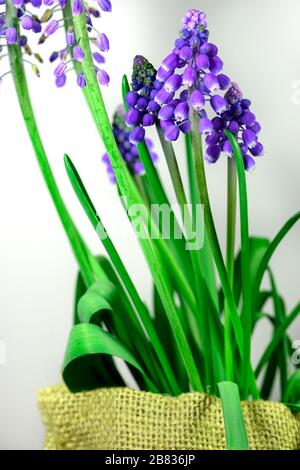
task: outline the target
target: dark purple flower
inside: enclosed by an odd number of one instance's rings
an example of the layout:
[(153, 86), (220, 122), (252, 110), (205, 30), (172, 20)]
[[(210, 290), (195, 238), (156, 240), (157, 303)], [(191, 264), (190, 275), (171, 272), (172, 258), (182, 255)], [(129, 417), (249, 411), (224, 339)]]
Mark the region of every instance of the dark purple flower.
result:
[(213, 92), (217, 91), (220, 87), (218, 78), (215, 74), (211, 73), (208, 73), (204, 75), (203, 82), (206, 88), (209, 92)]
[(126, 116), (126, 124), (129, 128), (130, 127), (136, 126), (141, 123), (142, 117), (141, 113), (136, 109), (135, 108), (131, 108), (127, 111)]
[(264, 153), (264, 148), (262, 144), (261, 143), (257, 143), (254, 147), (250, 148), (250, 151), (253, 156), (256, 157), (262, 156)]
[(170, 102), (172, 99), (174, 95), (174, 93), (167, 92), (164, 88), (157, 92), (154, 98), (154, 101), (158, 103), (161, 106)]
[(199, 126), (199, 130), (200, 134), (211, 134), (213, 130), (213, 125), (210, 119), (204, 117), (200, 119)]
[(160, 110), (158, 116), (159, 119), (162, 120), (167, 121), (171, 119), (174, 114), (174, 107), (171, 105), (164, 105)]
[(162, 64), (162, 68), (167, 71), (174, 71), (177, 66), (178, 66), (179, 60), (178, 56), (176, 53), (172, 53), (166, 57), (163, 61)]
[(185, 70), (183, 74), (182, 81), (183, 85), (187, 85), (189, 87), (193, 86), (195, 84), (197, 77), (197, 73), (194, 67), (190, 66), (188, 66)]
[(245, 167), (246, 170), (250, 172), (254, 170), (255, 166), (255, 162), (253, 158), (249, 155), (247, 154), (243, 156), (244, 163)]
[(86, 86), (86, 82), (84, 74), (80, 73), (77, 77), (77, 83), (80, 88), (84, 88)]
[(216, 162), (219, 159), (221, 152), (220, 146), (216, 144), (215, 144), (207, 147), (206, 151), (206, 155), (205, 157), (207, 162), (212, 164)]
[(196, 59), (196, 65), (198, 69), (198, 70), (207, 69), (209, 68), (210, 64), (210, 62), (208, 56), (205, 54), (197, 54)]
[(255, 133), (249, 129), (247, 129), (243, 131), (242, 137), (244, 142), (246, 146), (250, 149), (256, 146), (257, 141), (257, 137)]
[(49, 62), (51, 63), (55, 61), (59, 57), (59, 53), (57, 51), (53, 51), (50, 56), (49, 58)]
[(30, 0), (30, 4), (31, 3), (33, 7), (39, 8), (42, 4), (42, 0)]
[(175, 118), (177, 122), (182, 122), (186, 120), (188, 118), (189, 114), (189, 106), (187, 102), (183, 102), (183, 103), (180, 102), (176, 107), (174, 113)]

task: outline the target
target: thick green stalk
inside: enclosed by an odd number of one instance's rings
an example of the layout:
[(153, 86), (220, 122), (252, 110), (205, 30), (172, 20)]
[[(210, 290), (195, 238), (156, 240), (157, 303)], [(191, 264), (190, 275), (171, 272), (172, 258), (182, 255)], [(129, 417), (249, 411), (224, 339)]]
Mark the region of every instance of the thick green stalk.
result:
[[(87, 250), (70, 216), (62, 199), (49, 163), (47, 157), (38, 129), (29, 93), (23, 62), (21, 49), (16, 45), (9, 45), (8, 52), (11, 70), (17, 96), (26, 127), (34, 149), (40, 169), (66, 233), (82, 273), (86, 286), (92, 285), (94, 279), (94, 275), (87, 258)], [(15, 9), (10, 0), (6, 1), (6, 18), (7, 24), (18, 28), (18, 23)]]
[[(236, 167), (234, 158), (228, 158), (228, 181), (227, 204), (227, 231), (226, 254), (226, 264), (228, 277), (231, 289), (234, 287), (234, 261), (236, 226), (236, 205), (237, 183), (237, 178)], [(226, 376), (228, 381), (234, 381), (234, 361), (232, 345), (232, 327), (227, 303), (225, 301), (225, 356)]]
[[(126, 198), (126, 205), (129, 208), (136, 204), (143, 204), (143, 201), (136, 187), (120, 154), (113, 134), (96, 75), (86, 27), (85, 14), (79, 16), (73, 17), (76, 35), (77, 39), (80, 43), (85, 55), (82, 65), (83, 70), (87, 83), (88, 97), (95, 120), (97, 124), (97, 128), (108, 152), (121, 194)], [(165, 308), (170, 323), (188, 375), (192, 386), (194, 390), (203, 390), (199, 374), (193, 357), (177, 313), (172, 294), (169, 290), (156, 250), (156, 247), (148, 236), (146, 239), (139, 239), (142, 248), (152, 273), (157, 288)]]

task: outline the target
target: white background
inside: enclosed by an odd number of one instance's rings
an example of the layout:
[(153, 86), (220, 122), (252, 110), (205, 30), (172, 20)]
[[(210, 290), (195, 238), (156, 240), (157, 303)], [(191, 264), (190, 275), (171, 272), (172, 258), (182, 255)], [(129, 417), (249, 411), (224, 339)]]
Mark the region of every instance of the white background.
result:
[[(253, 100), (253, 109), (263, 126), (262, 138), (267, 153), (258, 163), (256, 171), (248, 176), (251, 233), (273, 237), (287, 218), (299, 209), (300, 131), (300, 108), (294, 88), (300, 78), (300, 6), (298, 0), (251, 0), (203, 1), (169, 0), (113, 0), (113, 15), (105, 15), (98, 28), (109, 35), (111, 42), (108, 70), (112, 77), (111, 86), (104, 93), (110, 113), (120, 101), (120, 83), (123, 72), (130, 73), (133, 55), (142, 53), (157, 66), (170, 51), (180, 26), (180, 20), (187, 8), (199, 8), (207, 12), (211, 41), (218, 44), (225, 64), (225, 72), (241, 85), (245, 95)], [(1, 203), (0, 258), (0, 339), (6, 343), (6, 363), (0, 367), (0, 449), (41, 449), (43, 445), (43, 428), (36, 404), (36, 393), (39, 388), (60, 382), (60, 368), (69, 329), (71, 325), (76, 264), (41, 177), (20, 114), (11, 79), (7, 76), (0, 88), (1, 125), (0, 130), (0, 199)], [(111, 229), (112, 236), (144, 298), (150, 298), (150, 277), (112, 186), (108, 182), (101, 159), (103, 150), (79, 89), (70, 74), (68, 86), (58, 90), (53, 86), (52, 66), (41, 66), (42, 78), (30, 77), (32, 97), (39, 125), (49, 157), (63, 195), (83, 234), (95, 252), (100, 252), (101, 248), (71, 189), (63, 167), (63, 153), (67, 152), (75, 162), (103, 218)], [(289, 235), (274, 258), (273, 266), (281, 289), (291, 309), (299, 299), (299, 241), (300, 229), (299, 225)], [(216, 165), (207, 169), (215, 219), (223, 243), (225, 229), (225, 158)], [(257, 335), (254, 352), (257, 357), (268, 337), (268, 329)], [(293, 338), (300, 339), (299, 328), (293, 327)], [(46, 44), (42, 49), (46, 59), (51, 48)], [(184, 166), (184, 156), (179, 146), (179, 160)], [(159, 169), (165, 174), (165, 168), (162, 162)], [(58, 44), (59, 34), (52, 44)]]

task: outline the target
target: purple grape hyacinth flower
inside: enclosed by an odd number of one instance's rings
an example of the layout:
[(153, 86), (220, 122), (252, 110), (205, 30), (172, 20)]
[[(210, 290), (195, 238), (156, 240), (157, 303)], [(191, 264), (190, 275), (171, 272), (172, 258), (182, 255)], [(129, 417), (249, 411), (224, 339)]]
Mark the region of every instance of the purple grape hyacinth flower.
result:
[(110, 0), (97, 0), (97, 2), (101, 9), (105, 12), (111, 12), (112, 10), (112, 5)]
[[(120, 152), (131, 174), (140, 174), (144, 173), (144, 167), (139, 158), (138, 151), (136, 145), (132, 144), (130, 140), (131, 128), (126, 125), (125, 116), (125, 111), (123, 105), (120, 105), (117, 109), (114, 114), (112, 126), (113, 132)], [(112, 167), (107, 153), (101, 157), (107, 168), (107, 172), (111, 181), (114, 183), (115, 179)], [(153, 162), (155, 163), (159, 158), (153, 149), (153, 142), (149, 139), (147, 137), (145, 141), (151, 156)]]
[(5, 35), (8, 46), (9, 45), (15, 44), (17, 41), (17, 32), (16, 28), (12, 27), (10, 27), (6, 29)]
[[(146, 94), (148, 101), (147, 109), (143, 113), (149, 113), (153, 116), (152, 120), (160, 125), (164, 132), (165, 140), (176, 140), (180, 134), (189, 132), (191, 128), (191, 116), (199, 119), (199, 132), (205, 136), (206, 150), (206, 158), (209, 163), (213, 163), (217, 161), (222, 153), (232, 156), (232, 149), (224, 131), (229, 130), (234, 134), (240, 146), (244, 159), (245, 167), (248, 171), (253, 168), (253, 157), (257, 157), (263, 154), (263, 146), (258, 140), (258, 134), (261, 128), (254, 115), (250, 110), (251, 102), (243, 97), (241, 90), (223, 71), (223, 62), (218, 53), (218, 47), (209, 41), (209, 35), (205, 13), (197, 10), (193, 9), (187, 12), (182, 21), (182, 28), (180, 32), (180, 37), (176, 39), (174, 48), (162, 62), (156, 73), (148, 74), (145, 67), (141, 69), (139, 80), (142, 86), (135, 88), (136, 80), (133, 80), (132, 90), (140, 96), (147, 80)], [(135, 96), (131, 94), (127, 101), (128, 107), (137, 108), (137, 101)], [(143, 116), (138, 125), (141, 129), (145, 126)], [(142, 135), (140, 131), (136, 131), (134, 137)]]

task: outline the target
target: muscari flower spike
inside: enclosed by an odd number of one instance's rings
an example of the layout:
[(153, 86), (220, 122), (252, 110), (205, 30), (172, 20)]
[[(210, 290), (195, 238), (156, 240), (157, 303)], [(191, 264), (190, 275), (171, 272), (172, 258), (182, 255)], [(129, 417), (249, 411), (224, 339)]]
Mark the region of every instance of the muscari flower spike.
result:
[[(22, 50), (22, 52), (30, 56), (38, 62), (43, 62), (39, 54), (33, 53), (28, 43), (28, 34), (31, 32), (35, 34), (41, 32), (41, 23), (39, 18), (35, 9), (41, 6), (41, 0), (31, 0), (30, 2), (27, 0), (12, 0), (12, 4), (16, 9), (16, 14), (18, 21), (18, 29), (12, 24), (10, 24), (11, 21), (6, 12), (6, 1), (0, 0), (0, 59), (4, 59), (7, 55), (6, 46), (10, 46), (14, 45), (19, 46)], [(39, 70), (36, 63), (27, 60), (23, 63), (29, 63), (33, 72), (38, 76), (40, 75)], [(5, 69), (0, 72), (0, 83), (2, 83), (2, 78), (10, 73), (10, 69)], [(4, 63), (7, 67), (7, 60), (1, 60), (1, 67)]]
[[(120, 105), (116, 110), (114, 114), (112, 126), (114, 135), (121, 154), (131, 174), (139, 175), (144, 173), (144, 167), (139, 158), (138, 151), (136, 145), (132, 144), (129, 137), (131, 133), (131, 129), (127, 125), (125, 121), (125, 111), (123, 105)], [(102, 158), (103, 162), (105, 163), (110, 181), (114, 183), (116, 181), (109, 157), (107, 153), (105, 153)], [(146, 143), (152, 159), (154, 163), (158, 160), (158, 156), (153, 150), (153, 142), (147, 138)]]
[[(71, 1), (72, 11), (73, 15), (78, 16), (84, 12), (86, 19), (87, 29), (90, 36), (92, 50), (95, 68), (100, 85), (105, 86), (109, 84), (110, 78), (107, 72), (103, 68), (99, 69), (98, 64), (105, 64), (105, 58), (103, 53), (107, 52), (110, 47), (108, 37), (102, 32), (98, 32), (94, 26), (94, 19), (100, 18), (100, 12), (98, 8), (91, 6), (82, 0), (44, 0), (44, 3), (52, 7), (44, 13), (42, 23), (45, 23), (41, 37), (39, 42), (42, 43), (59, 30), (63, 23), (62, 11)], [(60, 64), (54, 70), (55, 83), (57, 87), (62, 87), (66, 84), (67, 78), (67, 72), (73, 59), (80, 63), (84, 60), (84, 54), (77, 40), (73, 26), (70, 25), (65, 35), (65, 43), (61, 49), (53, 51), (50, 55), (49, 59), (50, 63), (60, 60)], [(110, 0), (97, 0), (100, 9), (104, 12), (112, 12), (112, 7)], [(86, 86), (86, 81), (84, 76), (81, 72), (77, 78), (77, 85), (82, 88)], [(58, 77), (56, 71), (64, 69), (64, 72)], [(40, 0), (29, 0), (35, 2)]]
[(216, 45), (208, 41), (209, 37), (205, 13), (193, 9), (188, 11), (182, 20), (182, 28), (179, 36), (176, 40), (174, 49), (163, 61), (157, 72), (156, 76), (147, 81), (147, 102), (141, 100), (144, 88), (143, 79), (147, 80), (147, 75), (140, 80), (143, 85), (139, 88), (134, 87), (137, 80), (133, 80), (132, 91), (127, 96), (127, 104), (130, 108), (126, 117), (129, 125), (136, 126), (133, 132), (133, 137), (144, 140), (144, 128), (155, 123), (159, 123), (163, 130), (165, 139), (171, 141), (177, 140), (180, 134), (189, 132), (191, 128), (190, 118), (193, 112), (199, 116), (199, 131), (205, 139), (206, 145), (206, 153), (205, 157), (208, 163), (215, 163), (222, 153), (232, 156), (232, 147), (224, 132), (227, 128), (234, 134), (239, 143), (243, 156), (246, 170), (251, 171), (255, 165), (254, 157), (258, 157), (264, 154), (263, 145), (257, 140), (261, 127), (254, 114), (250, 111), (251, 101), (243, 97), (240, 87), (223, 73), (223, 62), (218, 53), (218, 49)]

